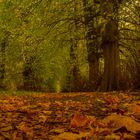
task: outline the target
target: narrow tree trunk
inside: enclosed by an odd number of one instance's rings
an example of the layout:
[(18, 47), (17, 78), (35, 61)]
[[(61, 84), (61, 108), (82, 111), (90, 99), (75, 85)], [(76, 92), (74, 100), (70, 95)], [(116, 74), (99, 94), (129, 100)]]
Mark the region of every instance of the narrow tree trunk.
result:
[[(71, 44), (70, 49), (70, 69), (68, 74), (69, 74), (67, 78), (68, 82), (67, 80), (67, 84), (69, 91), (80, 91), (81, 86), (80, 83), (80, 71), (77, 58), (77, 53), (76, 53), (78, 46), (78, 42), (76, 32), (78, 32), (78, 23), (76, 19), (74, 22), (73, 29), (73, 31), (70, 31), (70, 40)], [(76, 18), (77, 15), (76, 15), (78, 11), (77, 6), (77, 2), (76, 0), (72, 1), (74, 2), (74, 10), (73, 12), (75, 20)]]
[(4, 88), (4, 84), (3, 81), (4, 83), (5, 73), (5, 63), (6, 55), (5, 57), (6, 45), (6, 40), (4, 40), (6, 39), (2, 40), (1, 44), (0, 48), (1, 46), (0, 50), (1, 56), (0, 69), (0, 88)]
[(89, 61), (89, 89), (92, 91), (97, 89), (98, 87), (97, 88), (98, 84), (97, 81), (98, 83), (99, 71), (99, 65), (98, 58), (95, 53), (94, 55), (93, 53), (92, 60), (93, 61)]
[(33, 79), (34, 78), (33, 74), (32, 65), (32, 60), (33, 62), (32, 58), (27, 58), (26, 56), (24, 65), (23, 70), (23, 86), (24, 90), (34, 90), (33, 83), (34, 82)]
[(80, 72), (77, 60), (76, 52), (77, 46), (77, 41), (76, 41), (72, 39), (71, 41), (72, 45), (71, 43), (70, 54), (70, 59), (71, 63), (70, 61), (71, 64), (70, 69), (70, 73), (71, 77), (70, 75), (70, 80), (69, 83), (70, 81), (69, 85), (70, 85), (69, 89), (72, 91), (79, 91), (80, 89)]

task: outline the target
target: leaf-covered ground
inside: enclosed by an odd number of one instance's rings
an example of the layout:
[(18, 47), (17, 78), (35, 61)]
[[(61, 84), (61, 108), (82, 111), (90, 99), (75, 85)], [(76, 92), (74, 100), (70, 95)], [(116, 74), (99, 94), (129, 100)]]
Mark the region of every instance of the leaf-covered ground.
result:
[(98, 92), (92, 93), (32, 93), (18, 92), (10, 93), (1, 92), (0, 103), (0, 140), (140, 140), (140, 92), (121, 92), (99, 93)]

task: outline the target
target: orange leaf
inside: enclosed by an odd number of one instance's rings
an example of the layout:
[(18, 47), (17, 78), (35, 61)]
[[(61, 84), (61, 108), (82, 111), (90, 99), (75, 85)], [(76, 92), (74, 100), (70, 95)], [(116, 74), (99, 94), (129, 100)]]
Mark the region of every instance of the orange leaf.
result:
[(105, 101), (109, 104), (119, 103), (120, 101), (119, 97), (114, 95), (106, 95), (105, 97)]
[(70, 126), (73, 127), (86, 127), (92, 124), (92, 123), (96, 122), (96, 118), (93, 116), (85, 116), (78, 114), (74, 114), (73, 118), (71, 119)]

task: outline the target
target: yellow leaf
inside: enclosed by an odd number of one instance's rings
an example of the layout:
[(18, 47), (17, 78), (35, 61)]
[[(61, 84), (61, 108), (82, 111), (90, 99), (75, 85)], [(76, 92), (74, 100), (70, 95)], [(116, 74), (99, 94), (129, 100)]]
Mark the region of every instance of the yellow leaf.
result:
[(120, 140), (120, 136), (119, 136), (115, 134), (113, 134), (105, 136), (105, 140)]
[(5, 131), (3, 132), (8, 131), (9, 131), (13, 129), (13, 127), (11, 125), (6, 127), (1, 128), (1, 131)]
[(59, 134), (64, 133), (64, 128), (55, 128), (57, 129), (53, 129), (49, 132), (53, 133), (55, 133)]
[(85, 133), (81, 132), (80, 134), (75, 134), (67, 132), (65, 132), (57, 136), (55, 136), (51, 139), (54, 140), (75, 140), (84, 138), (87, 139), (90, 134), (89, 133)]

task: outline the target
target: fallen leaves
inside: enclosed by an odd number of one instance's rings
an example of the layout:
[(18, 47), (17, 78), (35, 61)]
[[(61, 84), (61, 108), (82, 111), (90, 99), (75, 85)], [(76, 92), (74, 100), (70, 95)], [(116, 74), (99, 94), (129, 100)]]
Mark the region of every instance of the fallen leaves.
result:
[(100, 140), (98, 139), (111, 140), (123, 139), (134, 140), (139, 139), (140, 131), (140, 103), (139, 98), (133, 95), (129, 94), (113, 92), (114, 93), (56, 93), (43, 94), (39, 93), (32, 93), (29, 97), (26, 93), (26, 96), (8, 96), (0, 99), (0, 140), (6, 140), (4, 139), (15, 140), (30, 140), (37, 139), (41, 140), (45, 139), (52, 140), (76, 140), (80, 139), (93, 140), (91, 139)]

